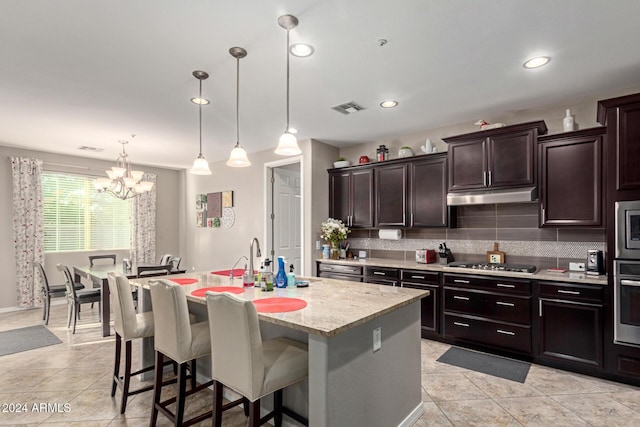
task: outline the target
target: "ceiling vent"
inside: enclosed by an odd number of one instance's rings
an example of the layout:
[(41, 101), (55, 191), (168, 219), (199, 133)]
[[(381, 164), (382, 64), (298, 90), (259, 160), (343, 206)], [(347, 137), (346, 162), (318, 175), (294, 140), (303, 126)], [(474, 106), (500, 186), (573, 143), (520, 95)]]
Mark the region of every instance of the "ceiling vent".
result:
[(105, 150), (101, 148), (99, 148), (89, 146), (81, 146), (77, 149), (84, 151), (101, 152)]
[(365, 108), (353, 101), (345, 103), (332, 107), (330, 107), (334, 110), (346, 115), (356, 113), (364, 109)]

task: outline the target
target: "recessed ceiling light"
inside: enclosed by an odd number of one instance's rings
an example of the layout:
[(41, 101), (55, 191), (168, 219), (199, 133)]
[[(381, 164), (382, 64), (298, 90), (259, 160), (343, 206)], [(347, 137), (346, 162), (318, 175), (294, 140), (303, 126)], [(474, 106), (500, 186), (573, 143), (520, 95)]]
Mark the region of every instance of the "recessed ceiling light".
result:
[(391, 100), (387, 100), (382, 102), (381, 101), (380, 106), (383, 108), (393, 108), (397, 106), (399, 102)]
[(195, 104), (201, 105), (205, 105), (209, 104), (209, 100), (202, 98), (191, 98), (191, 102)]
[(297, 44), (292, 44), (290, 47), (290, 53), (295, 56), (300, 57), (307, 57), (312, 55), (314, 51), (314, 48), (310, 45), (302, 43), (295, 43)]
[(531, 69), (541, 67), (549, 63), (551, 59), (550, 57), (545, 56), (541, 56), (539, 57), (535, 57), (528, 60), (524, 62), (523, 67), (527, 69)]

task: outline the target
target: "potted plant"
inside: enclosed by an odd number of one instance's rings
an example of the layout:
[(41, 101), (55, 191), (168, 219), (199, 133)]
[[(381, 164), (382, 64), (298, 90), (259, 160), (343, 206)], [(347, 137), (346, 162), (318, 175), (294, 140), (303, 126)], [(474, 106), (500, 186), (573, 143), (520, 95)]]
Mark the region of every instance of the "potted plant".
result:
[(340, 255), (340, 244), (346, 240), (347, 234), (351, 232), (348, 227), (340, 220), (332, 218), (329, 218), (321, 224), (321, 237), (329, 243), (330, 247), (330, 259), (338, 259)]
[(337, 168), (349, 166), (351, 165), (351, 162), (347, 160), (343, 157), (339, 157), (336, 159), (337, 160), (333, 162), (334, 168)]
[(414, 156), (414, 153), (411, 147), (407, 146), (403, 146), (399, 149), (398, 156), (401, 158)]

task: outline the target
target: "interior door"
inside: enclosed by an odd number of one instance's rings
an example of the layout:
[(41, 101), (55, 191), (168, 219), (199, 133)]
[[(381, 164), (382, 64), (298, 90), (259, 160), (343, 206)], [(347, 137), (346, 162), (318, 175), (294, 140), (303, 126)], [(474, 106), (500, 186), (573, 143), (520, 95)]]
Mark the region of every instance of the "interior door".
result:
[(301, 180), (299, 164), (273, 168), (273, 234), (274, 262), (275, 260), (274, 271), (277, 271), (277, 257), (283, 255), (286, 259), (288, 273), (290, 264), (294, 264), (294, 271), (299, 275), (302, 271), (301, 222)]

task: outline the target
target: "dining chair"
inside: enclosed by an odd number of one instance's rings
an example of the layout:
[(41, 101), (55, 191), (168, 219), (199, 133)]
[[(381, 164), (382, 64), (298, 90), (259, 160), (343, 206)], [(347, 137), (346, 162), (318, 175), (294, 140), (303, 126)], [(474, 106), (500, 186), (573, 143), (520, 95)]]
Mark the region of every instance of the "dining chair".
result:
[(171, 257), (170, 261), (168, 262), (170, 263), (172, 267), (172, 271), (174, 271), (178, 270), (181, 262), (181, 257), (177, 256), (175, 257)]
[(76, 291), (71, 273), (68, 267), (60, 263), (56, 265), (58, 271), (62, 272), (65, 278), (66, 293), (68, 305), (68, 323), (67, 327), (70, 327), (73, 318), (73, 334), (75, 334), (77, 320), (80, 316), (80, 304), (99, 302), (99, 315), (101, 320), (101, 312), (100, 308), (101, 292), (101, 288), (84, 289)]
[[(44, 306), (43, 320), (45, 325), (48, 325), (50, 310), (51, 298), (65, 297), (66, 292), (66, 288), (65, 284), (55, 285), (50, 285), (42, 264), (38, 262), (33, 262), (34, 268), (38, 271), (42, 285), (42, 290), (44, 298), (43, 302)], [(84, 289), (85, 286), (81, 283), (74, 283), (74, 289), (79, 290)]]
[[(212, 380), (200, 385), (196, 385), (196, 359), (211, 354), (211, 347), (208, 321), (191, 323), (185, 292), (180, 285), (164, 279), (157, 279), (149, 283), (155, 328), (154, 344), (155, 354), (155, 379), (154, 384), (153, 407), (149, 426), (155, 426), (159, 411), (177, 426), (195, 424), (212, 416), (212, 410), (208, 411), (189, 420), (183, 420), (185, 403), (187, 397), (212, 385)], [(161, 402), (163, 364), (165, 356), (178, 363), (178, 374), (177, 381), (178, 385), (177, 396)], [(191, 390), (186, 390), (187, 366), (188, 364), (191, 382)], [(175, 413), (167, 407), (175, 402)]]
[[(255, 427), (273, 418), (275, 426), (281, 426), (283, 413), (304, 425), (308, 425), (308, 420), (282, 404), (282, 393), (284, 388), (304, 380), (308, 375), (308, 349), (306, 344), (282, 337), (262, 341), (257, 312), (253, 303), (226, 292), (221, 293), (207, 292), (206, 299), (211, 339), (211, 374), (214, 381), (214, 426), (218, 427), (222, 426), (222, 412), (242, 402), (242, 398), (222, 406), (222, 385), (227, 386), (249, 400), (249, 426)], [(261, 398), (274, 392), (274, 406), (273, 411), (261, 418), (260, 413), (260, 402)]]
[(100, 255), (94, 255), (88, 256), (91, 268), (92, 267), (93, 267), (96, 260), (108, 259), (112, 259), (112, 264), (116, 265), (116, 254), (104, 254)]
[(167, 253), (167, 254), (162, 255), (162, 256), (159, 262), (159, 265), (168, 265), (172, 257), (172, 255)]
[(148, 277), (167, 275), (171, 273), (172, 267), (171, 265), (157, 265), (153, 266), (137, 266), (137, 278)]
[[(152, 390), (153, 384), (130, 391), (130, 377), (154, 370), (154, 364), (132, 372), (132, 340), (154, 336), (154, 320), (152, 311), (137, 314), (129, 280), (122, 273), (108, 272), (107, 277), (111, 298), (111, 305), (114, 315), (115, 345), (115, 354), (113, 378), (112, 382), (111, 397), (115, 396), (118, 385), (122, 390), (120, 414), (125, 414), (128, 397), (133, 395)], [(125, 344), (125, 360), (123, 376), (120, 376), (120, 366), (123, 340)], [(165, 381), (163, 385), (177, 382), (173, 379)]]

